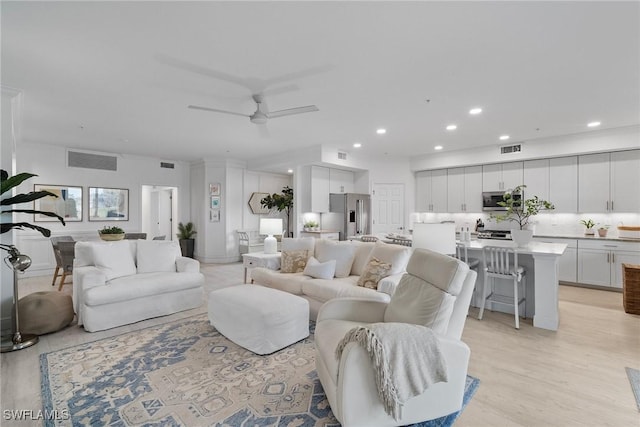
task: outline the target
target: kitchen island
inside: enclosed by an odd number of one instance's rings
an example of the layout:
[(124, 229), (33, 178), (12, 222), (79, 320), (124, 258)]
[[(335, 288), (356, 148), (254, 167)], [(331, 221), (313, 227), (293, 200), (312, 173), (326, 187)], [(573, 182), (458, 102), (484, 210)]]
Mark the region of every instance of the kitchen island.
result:
[[(517, 248), (514, 242), (507, 240), (501, 240), (479, 239), (464, 243), (468, 249), (469, 256), (481, 259), (480, 269), (475, 289), (482, 289), (483, 282), (482, 261), (482, 247), (487, 246), (512, 247), (517, 250), (519, 264), (526, 268), (526, 278), (527, 282), (525, 312), (525, 317), (533, 317), (533, 327), (557, 331), (559, 325), (558, 302), (558, 289), (559, 285), (558, 272), (558, 260), (567, 248), (566, 244), (560, 243), (532, 242), (525, 247)], [(512, 284), (505, 281), (498, 280), (493, 290), (498, 294), (512, 297)], [(487, 302), (487, 309), (512, 313), (514, 309)], [(475, 295), (473, 305), (479, 306), (480, 300), (479, 295)]]

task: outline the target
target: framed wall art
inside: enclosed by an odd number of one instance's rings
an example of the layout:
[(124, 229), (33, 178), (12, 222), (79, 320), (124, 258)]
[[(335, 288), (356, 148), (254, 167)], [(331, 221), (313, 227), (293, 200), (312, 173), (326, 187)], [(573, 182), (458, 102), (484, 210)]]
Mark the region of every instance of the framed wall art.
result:
[(221, 198), (218, 196), (211, 196), (211, 206), (209, 206), (213, 209), (219, 209), (221, 206)]
[(218, 183), (214, 183), (210, 184), (210, 195), (213, 196), (220, 196), (221, 192), (221, 185)]
[(89, 187), (89, 221), (129, 221), (129, 190), (125, 189), (94, 187)]
[(220, 210), (218, 209), (212, 209), (210, 212), (210, 221), (213, 222), (220, 222), (220, 215), (221, 217)]
[[(48, 191), (58, 197), (48, 196), (34, 201), (34, 210), (37, 210), (55, 213), (63, 218), (67, 222), (78, 221), (82, 221), (83, 195), (83, 187), (58, 185), (34, 184), (34, 192), (43, 191)], [(38, 222), (59, 221), (55, 218), (40, 214), (36, 214), (33, 219)]]

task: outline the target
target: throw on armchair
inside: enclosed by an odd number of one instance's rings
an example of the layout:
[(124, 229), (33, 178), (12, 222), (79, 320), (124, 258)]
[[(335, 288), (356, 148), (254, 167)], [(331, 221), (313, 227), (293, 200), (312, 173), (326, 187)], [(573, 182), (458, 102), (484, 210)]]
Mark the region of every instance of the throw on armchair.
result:
[[(416, 249), (408, 263), (407, 270), (390, 302), (367, 301), (354, 298), (334, 299), (327, 302), (320, 310), (315, 330), (316, 366), (319, 378), (334, 414), (344, 427), (363, 426), (400, 426), (438, 418), (460, 410), (462, 405), (470, 351), (461, 338), (477, 274), (463, 262), (454, 258), (424, 249)], [(397, 420), (388, 415), (378, 396), (373, 366), (369, 355), (363, 347), (353, 341), (344, 347), (340, 360), (336, 360), (336, 348), (347, 332), (354, 328), (377, 322), (398, 322), (427, 326), (433, 330), (447, 367), (448, 381), (433, 384), (421, 394), (411, 398), (402, 406), (401, 415)]]

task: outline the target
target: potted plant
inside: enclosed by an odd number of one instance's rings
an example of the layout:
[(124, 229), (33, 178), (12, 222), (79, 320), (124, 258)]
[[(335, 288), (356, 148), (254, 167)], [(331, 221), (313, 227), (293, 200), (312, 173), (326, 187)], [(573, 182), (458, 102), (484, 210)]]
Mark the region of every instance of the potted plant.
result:
[(318, 229), (318, 223), (312, 220), (308, 221), (304, 224), (304, 230), (307, 231), (313, 231)]
[(104, 228), (98, 231), (100, 238), (105, 241), (118, 241), (124, 239), (125, 233), (123, 229), (119, 227), (115, 226), (110, 227), (106, 226)]
[(589, 219), (585, 220), (584, 219), (580, 221), (581, 224), (585, 226), (585, 230), (584, 234), (587, 235), (594, 235), (594, 228), (596, 224), (593, 220)]
[(177, 237), (178, 237), (181, 250), (183, 256), (191, 258), (194, 258), (194, 253), (195, 241), (194, 237), (196, 233), (194, 225), (191, 221), (184, 225), (181, 221), (178, 225), (178, 230)]
[(284, 211), (286, 215), (286, 229), (289, 234), (290, 230), (290, 216), (291, 210), (293, 206), (293, 189), (287, 186), (285, 186), (282, 191), (282, 193), (274, 193), (267, 196), (263, 198), (260, 202), (263, 207), (270, 209), (274, 209), (280, 212)]
[(606, 237), (610, 226), (608, 225), (600, 225), (598, 228), (598, 233), (599, 237)]
[[(544, 210), (553, 210), (555, 207), (551, 202), (541, 199), (537, 195), (530, 198), (524, 198), (524, 189), (527, 185), (519, 185), (512, 190), (504, 193), (503, 200), (497, 204), (507, 209), (503, 214), (491, 214), (491, 217), (498, 222), (505, 221), (511, 221), (518, 224), (518, 228), (511, 230), (511, 237), (516, 243), (518, 247), (526, 246), (531, 240), (533, 236), (533, 231), (528, 228), (531, 218)], [(523, 197), (514, 197), (514, 195), (520, 195)]]

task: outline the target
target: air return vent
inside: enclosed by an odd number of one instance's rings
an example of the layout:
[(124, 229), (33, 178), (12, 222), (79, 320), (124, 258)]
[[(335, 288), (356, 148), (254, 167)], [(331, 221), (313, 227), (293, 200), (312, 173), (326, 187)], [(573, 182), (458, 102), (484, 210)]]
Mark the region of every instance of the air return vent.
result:
[(503, 154), (519, 152), (521, 151), (521, 144), (516, 144), (518, 145), (505, 146), (501, 147), (501, 154)]
[(347, 160), (347, 153), (345, 152), (338, 152), (338, 159), (341, 160)]
[(68, 151), (68, 167), (74, 167), (115, 171), (117, 171), (117, 157), (113, 156), (87, 153), (82, 152)]
[(161, 168), (166, 168), (173, 169), (175, 168), (175, 164), (173, 163), (165, 162), (161, 162), (160, 165)]

